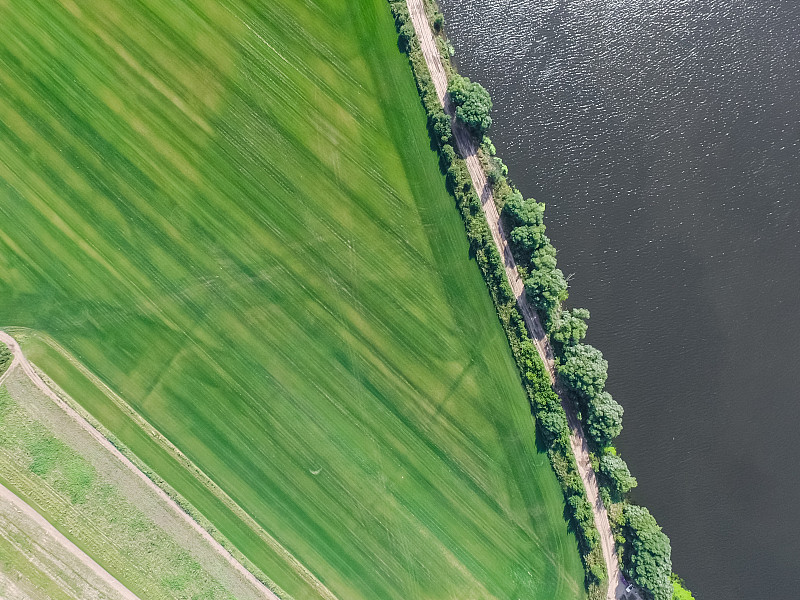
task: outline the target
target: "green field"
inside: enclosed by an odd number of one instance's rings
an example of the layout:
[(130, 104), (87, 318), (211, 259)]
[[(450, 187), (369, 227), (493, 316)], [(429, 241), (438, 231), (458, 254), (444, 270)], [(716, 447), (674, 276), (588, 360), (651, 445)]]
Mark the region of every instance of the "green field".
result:
[[(532, 418), (500, 326), (429, 145), (422, 108), (384, 0), (0, 0), (0, 326), (25, 326), (52, 336), (176, 445), (339, 600), (376, 599), (580, 598), (583, 574), (574, 537), (565, 530), (562, 495), (545, 455), (536, 451)], [(38, 365), (192, 503), (276, 583), (299, 600), (321, 597), (313, 582), (227, 509), (59, 354), (33, 338), (24, 347)]]
[[(138, 597), (156, 600), (257, 600), (264, 597), (247, 582), (171, 508), (130, 469), (33, 384), (18, 368), (0, 385), (0, 484), (47, 520)], [(85, 570), (81, 574), (69, 552), (59, 552), (50, 535), (25, 526), (25, 517), (0, 503), (0, 546), (0, 580), (23, 581), (36, 598), (108, 598), (107, 594), (80, 590), (82, 581), (102, 590), (97, 577)], [(73, 595), (56, 594), (60, 581)], [(25, 564), (24, 555), (31, 556), (30, 564)]]

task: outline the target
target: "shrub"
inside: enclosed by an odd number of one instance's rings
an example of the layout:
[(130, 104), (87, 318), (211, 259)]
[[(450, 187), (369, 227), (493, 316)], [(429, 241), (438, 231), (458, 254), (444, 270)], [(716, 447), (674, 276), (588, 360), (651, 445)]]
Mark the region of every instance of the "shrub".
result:
[(670, 578), (673, 587), (672, 600), (694, 600), (694, 596), (692, 594), (685, 586), (685, 582), (679, 577), (673, 573)]
[(391, 11), (395, 21), (396, 28), (399, 30), (401, 26), (410, 20), (410, 16), (406, 2), (391, 2)]
[(399, 46), (402, 51), (406, 52), (410, 49), (412, 42), (415, 38), (413, 26), (410, 22), (404, 22), (399, 29), (398, 42)]
[(485, 170), (489, 183), (494, 186), (508, 175), (508, 168), (499, 157), (491, 157), (486, 161), (488, 166)]
[(0, 374), (4, 373), (13, 360), (13, 356), (6, 344), (0, 342)]
[(494, 156), (496, 153), (496, 149), (494, 145), (488, 136), (484, 136), (483, 140), (482, 140), (480, 148), (483, 153), (488, 156)]

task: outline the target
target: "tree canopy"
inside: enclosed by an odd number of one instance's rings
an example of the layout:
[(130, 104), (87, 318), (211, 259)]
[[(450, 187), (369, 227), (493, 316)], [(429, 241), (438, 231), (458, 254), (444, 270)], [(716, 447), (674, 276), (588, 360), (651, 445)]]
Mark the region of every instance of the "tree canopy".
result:
[(515, 253), (521, 264), (527, 262), (530, 273), (525, 282), (527, 296), (542, 315), (549, 330), (551, 325), (551, 320), (559, 311), (561, 303), (567, 298), (567, 283), (561, 270), (557, 269), (556, 252), (545, 232), (544, 215), (545, 205), (532, 199), (524, 199), (518, 190), (513, 190), (504, 201), (503, 213), (511, 227), (510, 237)]
[(538, 419), (542, 432), (548, 443), (552, 443), (558, 437), (564, 435), (568, 435), (568, 425), (564, 411), (542, 411)]
[(639, 506), (627, 505), (624, 510), (624, 516), (630, 544), (630, 550), (627, 554), (627, 565), (629, 574), (636, 584), (650, 592), (654, 600), (672, 600), (673, 590), (671, 579), (671, 549), (669, 539), (663, 532), (647, 509)]
[(562, 381), (573, 391), (585, 401), (590, 401), (596, 397), (602, 392), (606, 382), (608, 364), (600, 351), (592, 346), (580, 343), (575, 345), (566, 347), (563, 352), (563, 360), (559, 370)]
[(536, 269), (536, 263), (532, 260), (532, 265), (535, 269), (525, 282), (527, 295), (536, 308), (543, 312), (545, 316), (549, 317), (567, 297), (567, 284), (562, 271), (546, 264)]
[(483, 86), (476, 82), (471, 82), (467, 77), (456, 76), (451, 79), (448, 89), (451, 100), (456, 108), (456, 118), (467, 126), (474, 134), (480, 138), (487, 132), (491, 125), (492, 120), (489, 114), (492, 108), (492, 103), (489, 93)]
[(504, 206), (504, 210), (511, 220), (513, 226), (517, 227), (521, 225), (526, 225), (544, 228), (544, 221), (543, 216), (545, 209), (545, 204), (532, 199), (524, 199), (519, 191), (515, 191), (506, 198)]
[(637, 480), (632, 476), (626, 463), (621, 457), (607, 453), (600, 458), (600, 472), (608, 478), (618, 497), (622, 496), (632, 489), (637, 486)]
[(578, 344), (586, 335), (588, 328), (586, 321), (591, 317), (588, 309), (576, 308), (571, 311), (564, 310), (554, 322), (550, 335), (552, 341), (566, 346)]
[(588, 405), (588, 413), (586, 421), (587, 432), (598, 448), (603, 448), (611, 444), (613, 440), (620, 434), (622, 427), (623, 407), (614, 400), (608, 392), (603, 391), (593, 398)]

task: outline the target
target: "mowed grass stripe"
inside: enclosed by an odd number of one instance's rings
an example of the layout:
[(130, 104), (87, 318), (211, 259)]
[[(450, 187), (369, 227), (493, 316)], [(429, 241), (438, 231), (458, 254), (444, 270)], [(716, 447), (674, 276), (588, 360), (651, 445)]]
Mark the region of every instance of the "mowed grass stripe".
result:
[[(11, 91), (0, 106), (8, 135), (0, 141), (4, 183), (0, 204), (4, 224), (3, 263), (10, 275), (0, 290), (16, 302), (0, 306), (0, 322), (30, 326), (50, 333), (139, 410), (340, 598), (579, 597), (582, 576), (573, 538), (566, 533), (559, 490), (546, 462), (535, 450), (533, 425), (509, 353), (476, 268), (468, 259), (463, 230), (428, 146), (421, 107), (383, 0), (348, 2), (125, 2), (66, 2), (13, 2), (16, 19), (1, 24), (0, 59)], [(272, 578), (296, 597), (315, 597), (309, 587), (247, 533), (99, 399), (73, 394), (151, 465), (202, 510)], [(27, 122), (28, 130), (8, 126), (11, 120)]]

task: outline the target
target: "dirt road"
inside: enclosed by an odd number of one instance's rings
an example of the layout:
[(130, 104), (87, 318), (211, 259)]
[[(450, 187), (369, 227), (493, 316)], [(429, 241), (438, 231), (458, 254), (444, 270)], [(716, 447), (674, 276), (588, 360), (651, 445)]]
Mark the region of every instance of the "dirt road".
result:
[[(484, 171), (477, 155), (476, 145), (468, 131), (453, 119), (453, 131), (459, 153), (464, 156), (474, 186), (480, 198), (493, 238), (504, 261), (506, 274), (516, 297), (517, 302), (538, 351), (547, 368), (555, 390), (559, 393), (567, 415), (571, 433), (570, 442), (577, 461), (578, 469), (593, 507), (594, 517), (599, 533), (609, 579), (608, 600), (615, 600), (622, 597), (625, 585), (619, 567), (618, 558), (606, 509), (599, 494), (598, 483), (590, 462), (589, 451), (581, 426), (563, 392), (556, 383), (554, 355), (538, 315), (528, 302), (524, 292), (524, 284), (520, 276), (513, 257)], [(454, 115), (447, 93), (447, 77), (430, 24), (425, 13), (424, 0), (406, 0), (414, 27), (440, 102), (452, 120)]]
[(8, 346), (15, 357), (0, 382), (15, 368), (21, 368), (25, 374), (39, 389), (87, 432), (110, 453), (141, 480), (173, 511), (200, 535), (220, 556), (264, 597), (270, 600), (280, 600), (278, 596), (263, 584), (187, 513), (166, 493), (98, 431), (46, 384), (23, 354), (19, 345), (14, 338), (0, 330), (0, 340)]
[(4, 534), (15, 533), (25, 535), (29, 543), (20, 545), (16, 550), (26, 555), (55, 580), (68, 581), (88, 596), (91, 593), (103, 598), (126, 600), (138, 600), (137, 596), (130, 591), (47, 521), (35, 510), (5, 487), (0, 484), (0, 522), (4, 523)]

